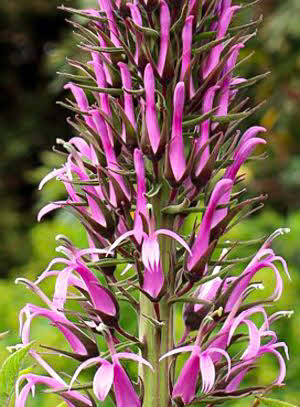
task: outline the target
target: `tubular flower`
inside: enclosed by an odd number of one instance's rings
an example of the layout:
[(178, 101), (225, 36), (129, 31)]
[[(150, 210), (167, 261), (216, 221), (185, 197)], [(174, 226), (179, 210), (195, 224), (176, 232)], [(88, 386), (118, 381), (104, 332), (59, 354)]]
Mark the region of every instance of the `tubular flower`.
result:
[(180, 397), (185, 404), (189, 404), (193, 399), (195, 395), (198, 376), (201, 372), (202, 382), (202, 392), (207, 393), (211, 391), (214, 385), (216, 376), (214, 364), (210, 354), (214, 353), (218, 353), (225, 357), (228, 365), (228, 370), (227, 377), (230, 373), (231, 362), (228, 354), (222, 349), (211, 347), (202, 352), (201, 349), (198, 345), (191, 345), (189, 346), (180, 347), (169, 352), (162, 356), (161, 360), (172, 355), (184, 352), (192, 352), (190, 357), (185, 364), (177, 381), (174, 387), (172, 396), (174, 398)]
[[(35, 386), (38, 384), (42, 384), (46, 385), (49, 389), (58, 390), (67, 387), (63, 380), (59, 381), (53, 378), (39, 375), (31, 374), (27, 374), (22, 376), (18, 379), (17, 386), (15, 405), (17, 407), (25, 407), (27, 399), (31, 391), (34, 397), (35, 391)], [(81, 407), (92, 407), (92, 401), (87, 397), (76, 391), (68, 390), (59, 394), (64, 400), (68, 407), (74, 407), (79, 404), (76, 403), (80, 402)], [(25, 380), (27, 382), (20, 392), (18, 390), (20, 383)]]
[(149, 368), (153, 370), (151, 364), (142, 357), (132, 353), (126, 352), (116, 353), (114, 345), (111, 337), (108, 337), (108, 343), (110, 350), (112, 362), (111, 363), (100, 357), (95, 357), (87, 360), (80, 365), (75, 372), (69, 386), (71, 388), (77, 377), (83, 369), (85, 369), (95, 364), (100, 364), (100, 367), (95, 374), (93, 382), (93, 391), (98, 400), (103, 401), (105, 400), (113, 385), (116, 398), (116, 403), (117, 407), (135, 406), (140, 407), (141, 403), (126, 372), (120, 363), (120, 359), (132, 360), (145, 365)]
[[(109, 398), (117, 407), (168, 407), (174, 402), (179, 405), (200, 404), (211, 405), (265, 391), (267, 386), (243, 387), (245, 376), (260, 364), (264, 354), (271, 354), (279, 367), (278, 377), (270, 386), (283, 384), (286, 374), (286, 363), (282, 351), (288, 356), (287, 345), (278, 337), (273, 325), (277, 319), (291, 314), (280, 311), (270, 316), (267, 308), (283, 295), (284, 274), (290, 277), (285, 259), (272, 248), (272, 240), (290, 230), (285, 228), (276, 230), (260, 247), (256, 247), (261, 240), (241, 241), (237, 236), (232, 240), (231, 229), (254, 211), (260, 209), (266, 196), (244, 198), (245, 186), (241, 168), (257, 158), (257, 149), (262, 149), (266, 141), (261, 135), (267, 129), (254, 125), (241, 134), (240, 122), (257, 110), (248, 106), (240, 91), (255, 83), (259, 78), (241, 78), (235, 73), (240, 53), (253, 35), (254, 22), (232, 27), (231, 23), (245, 5), (242, 1), (220, 0), (175, 0), (99, 0), (94, 8), (78, 10), (62, 6), (65, 11), (81, 17), (71, 21), (81, 38), (78, 60), (69, 60), (73, 71), (67, 73), (66, 90), (73, 95), (61, 105), (75, 113), (68, 121), (74, 134), (69, 141), (56, 140), (66, 159), (62, 166), (53, 170), (42, 179), (39, 190), (55, 179), (64, 185), (65, 196), (41, 209), (38, 214), (39, 221), (56, 209), (65, 208), (80, 222), (87, 234), (87, 243), (80, 248), (62, 234), (57, 236), (59, 254), (33, 283), (21, 277), (15, 280), (33, 291), (45, 305), (39, 306), (28, 303), (20, 312), (20, 334), (23, 346), (30, 343), (35, 317), (45, 318), (64, 339), (59, 350), (49, 343), (41, 345), (56, 355), (74, 359), (79, 364), (68, 384), (43, 359), (40, 351), (30, 349), (30, 355), (47, 375), (26, 374), (21, 376), (16, 387), (16, 407), (25, 407), (29, 395), (40, 384), (59, 394), (69, 407), (93, 406)], [(264, 284), (256, 279), (261, 270), (275, 277), (274, 290), (269, 297), (263, 295)], [(76, 383), (81, 371), (94, 365), (98, 366), (90, 385)], [(179, 316), (175, 311), (177, 302), (183, 303), (181, 340), (176, 344), (173, 336)], [(51, 294), (46, 295), (42, 287), (47, 278), (56, 279)], [(191, 353), (182, 367), (173, 357), (187, 352)], [(240, 246), (245, 250), (252, 245), (251, 257), (241, 257)], [(129, 365), (138, 363), (138, 383)], [(190, 224), (190, 213), (195, 219), (194, 225)], [(94, 391), (83, 393), (89, 387)]]
[(212, 227), (212, 223), (217, 209), (217, 207), (223, 196), (232, 186), (232, 181), (229, 179), (224, 179), (218, 182), (211, 196), (207, 209), (205, 213), (198, 233), (191, 249), (191, 255), (188, 257), (187, 264), (188, 271), (191, 272), (197, 265), (199, 261), (209, 248), (210, 238), (210, 232)]

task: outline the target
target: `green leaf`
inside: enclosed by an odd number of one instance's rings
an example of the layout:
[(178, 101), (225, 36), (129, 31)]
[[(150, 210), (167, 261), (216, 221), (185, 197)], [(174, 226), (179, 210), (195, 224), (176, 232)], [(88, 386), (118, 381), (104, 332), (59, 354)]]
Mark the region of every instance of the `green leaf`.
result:
[(299, 407), (286, 402), (275, 399), (261, 397), (257, 397), (257, 398), (264, 406), (271, 407)]
[(32, 342), (18, 350), (8, 357), (4, 362), (0, 371), (0, 401), (8, 402), (14, 390), (15, 381), (18, 379), (19, 373), (22, 368), (23, 363), (29, 351), (33, 346), (35, 342)]

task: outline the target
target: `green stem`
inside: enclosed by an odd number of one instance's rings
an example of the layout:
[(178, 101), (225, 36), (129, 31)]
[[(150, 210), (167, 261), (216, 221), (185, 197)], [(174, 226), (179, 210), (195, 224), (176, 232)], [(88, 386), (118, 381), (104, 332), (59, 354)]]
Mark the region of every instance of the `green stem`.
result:
[(147, 367), (141, 367), (140, 374), (143, 380), (145, 389), (143, 407), (169, 407), (169, 360), (165, 359), (159, 362), (160, 356), (172, 349), (173, 343), (173, 325), (172, 306), (168, 303), (166, 299), (162, 299), (159, 304), (161, 320), (164, 324), (160, 327), (156, 326), (147, 318), (142, 315), (152, 318), (156, 318), (153, 304), (146, 296), (141, 295), (140, 302), (141, 311), (140, 324), (140, 341), (144, 343), (145, 347), (143, 351), (143, 356), (153, 365), (154, 373)]
[[(160, 237), (160, 243), (161, 263), (167, 284), (167, 288), (166, 292), (158, 304), (161, 326), (154, 324), (151, 319), (157, 319), (157, 314), (155, 311), (154, 304), (142, 294), (140, 298), (140, 313), (139, 336), (140, 341), (144, 343), (145, 347), (143, 351), (143, 356), (153, 365), (154, 373), (148, 367), (141, 367), (140, 374), (144, 383), (144, 396), (143, 407), (170, 407), (169, 366), (169, 359), (167, 358), (159, 362), (159, 358), (164, 354), (173, 348), (173, 306), (168, 302), (173, 293), (173, 280), (170, 274), (170, 259), (172, 248), (172, 240), (167, 237)], [(153, 198), (153, 213), (155, 217), (156, 229), (161, 228), (165, 228), (172, 229), (173, 225), (172, 217), (161, 214), (161, 209), (167, 197), (166, 192), (163, 187), (159, 194)]]

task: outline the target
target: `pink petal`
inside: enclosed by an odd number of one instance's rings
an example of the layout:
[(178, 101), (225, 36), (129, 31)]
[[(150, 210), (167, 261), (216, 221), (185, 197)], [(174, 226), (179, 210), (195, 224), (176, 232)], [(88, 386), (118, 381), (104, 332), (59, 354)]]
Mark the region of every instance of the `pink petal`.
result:
[(94, 365), (98, 363), (105, 364), (110, 364), (109, 362), (99, 356), (98, 357), (94, 357), (87, 360), (80, 364), (77, 369), (76, 369), (69, 385), (69, 389), (71, 389), (74, 383), (79, 375), (81, 371)]
[(64, 309), (64, 305), (66, 300), (67, 292), (69, 284), (69, 278), (71, 274), (72, 270), (72, 267), (67, 267), (58, 274), (56, 281), (54, 294), (53, 299), (53, 303), (56, 308), (60, 310)]
[(208, 206), (204, 215), (197, 235), (192, 248), (192, 254), (189, 256), (187, 265), (189, 270), (191, 270), (208, 248), (209, 244), (211, 227), (216, 208), (219, 202), (222, 197), (228, 190), (232, 188), (232, 181), (228, 179), (221, 179), (216, 185), (212, 193)]
[(100, 401), (104, 401), (106, 398), (112, 386), (114, 377), (114, 369), (113, 365), (109, 363), (105, 363), (98, 369), (94, 377), (93, 384), (93, 391), (95, 395)]
[(157, 69), (161, 77), (162, 75), (164, 70), (169, 44), (169, 38), (170, 32), (171, 18), (169, 8), (167, 4), (164, 0), (162, 0), (160, 4), (160, 48)]
[[(209, 55), (204, 64), (203, 75), (204, 79), (209, 75), (218, 64), (220, 59), (220, 56), (223, 50), (224, 46), (223, 44), (219, 44), (211, 50)], [(216, 39), (220, 39), (225, 36), (233, 15), (235, 11), (241, 7), (239, 6), (234, 6), (224, 10), (219, 21), (217, 35)]]
[(144, 73), (144, 84), (146, 96), (146, 122), (148, 133), (149, 140), (154, 154), (157, 152), (159, 146), (160, 140), (160, 130), (156, 108), (155, 97), (155, 82), (153, 70), (149, 62), (146, 67)]
[[(73, 350), (75, 352), (81, 355), (86, 355), (87, 351), (85, 347), (81, 341), (77, 337), (73, 332), (73, 330), (79, 330), (76, 326), (66, 318), (61, 313), (36, 306), (32, 304), (27, 304), (26, 308), (27, 312), (27, 319), (23, 326), (22, 331), (22, 340), (24, 344), (30, 343), (29, 342), (30, 326), (33, 319), (38, 316), (42, 316), (50, 320), (63, 334)], [(69, 325), (71, 329), (67, 329)]]
[[(142, 26), (142, 17), (138, 7), (137, 4), (135, 4), (127, 3), (127, 7), (129, 7), (131, 14), (131, 16), (134, 22), (137, 26)], [(135, 29), (136, 41), (136, 46), (134, 59), (136, 64), (137, 64), (138, 66), (140, 57), (141, 51), (141, 47), (143, 39), (143, 34), (142, 34), (136, 30)]]
[(142, 285), (143, 290), (149, 294), (152, 298), (156, 298), (160, 293), (162, 289), (164, 282), (164, 274), (162, 268), (160, 264), (159, 264), (153, 269), (146, 268), (144, 269), (143, 278), (143, 287)]
[[(129, 120), (133, 127), (134, 128), (136, 129), (135, 115), (134, 108), (133, 99), (132, 95), (126, 92), (124, 92), (124, 110)], [(119, 62), (118, 65), (120, 69), (123, 87), (130, 90), (132, 89), (132, 82), (130, 72), (126, 63)]]
[(258, 126), (253, 126), (246, 131), (241, 138), (239, 143), (239, 147), (235, 152), (234, 157), (234, 161), (241, 147), (245, 145), (250, 139), (256, 137), (256, 135), (260, 132), (266, 132), (266, 130), (264, 127)]
[(117, 407), (141, 407), (141, 403), (125, 371), (119, 363), (114, 363), (114, 387), (117, 405)]
[(78, 149), (81, 154), (85, 156), (89, 159), (92, 160), (91, 153), (91, 148), (85, 140), (80, 137), (74, 137), (69, 140), (69, 143), (73, 145)]
[(185, 404), (189, 404), (193, 399), (195, 395), (198, 376), (200, 369), (199, 359), (200, 360), (199, 354), (192, 354), (186, 362), (181, 370), (180, 374), (174, 387), (172, 394), (172, 398), (181, 397)]
[(141, 356), (133, 353), (125, 352), (121, 352), (114, 355), (113, 356), (113, 360), (118, 359), (124, 359), (136, 361), (136, 362), (144, 364), (149, 367), (153, 372), (154, 370), (151, 364), (145, 359)]
[(202, 392), (204, 393), (208, 393), (212, 388), (214, 384), (215, 380), (215, 368), (212, 360), (208, 355), (203, 353), (200, 357), (200, 369), (202, 376)]
[(152, 271), (159, 265), (160, 259), (160, 249), (159, 244), (157, 238), (155, 234), (148, 236), (145, 233), (142, 246), (141, 253), (142, 261), (145, 267)]
[(191, 250), (186, 242), (176, 233), (170, 230), (166, 229), (159, 229), (154, 232), (157, 235), (161, 235), (159, 234), (165, 235), (172, 238), (182, 245), (188, 252), (188, 253), (192, 254)]
[(110, 34), (110, 38), (116, 47), (118, 47), (121, 45), (119, 39), (119, 35), (120, 35), (116, 24), (114, 15), (112, 5), (110, 0), (98, 0), (99, 5), (102, 11), (105, 11), (108, 19), (109, 30)]
[[(196, 141), (196, 153), (198, 153), (203, 146), (208, 142), (210, 134), (210, 126), (211, 120), (207, 119), (201, 124), (200, 129), (200, 137)], [(208, 89), (204, 95), (203, 99), (202, 110), (202, 114), (208, 113), (212, 108), (216, 91), (219, 89), (219, 86), (213, 86)], [(196, 170), (196, 176), (198, 176), (201, 172), (208, 160), (210, 155), (210, 149), (208, 145), (202, 153), (198, 164)]]
[(239, 387), (240, 384), (248, 372), (250, 368), (246, 368), (240, 371), (229, 383), (226, 387), (225, 390), (227, 392), (231, 392), (236, 391)]
[(225, 312), (229, 312), (231, 310), (238, 300), (240, 298), (255, 274), (260, 270), (266, 267), (270, 267), (269, 263), (265, 262), (261, 262), (254, 264), (250, 267), (249, 268), (249, 265), (243, 273), (243, 277), (240, 281), (238, 285), (234, 288), (226, 304), (225, 308)]
[(249, 343), (247, 348), (243, 354), (242, 353), (241, 359), (244, 360), (250, 359), (256, 356), (259, 350), (260, 346), (260, 334), (258, 329), (254, 323), (252, 321), (248, 320), (244, 320), (243, 323), (244, 323), (248, 326), (249, 334)]
[(280, 368), (278, 377), (276, 379), (272, 384), (279, 385), (284, 381), (286, 374), (286, 365), (284, 360), (282, 356), (279, 352), (272, 348), (271, 347), (269, 348), (266, 347), (265, 349), (262, 349), (262, 354), (265, 353), (272, 353), (277, 359), (279, 363), (279, 368)]
[(229, 345), (233, 336), (234, 332), (241, 323), (245, 322), (246, 319), (250, 316), (256, 313), (260, 313), (264, 316), (265, 322), (268, 327), (268, 317), (265, 310), (262, 306), (256, 306), (254, 307), (242, 312), (234, 319), (232, 324), (230, 330), (228, 338), (227, 345)]
[[(89, 106), (87, 98), (83, 90), (84, 89), (82, 89), (71, 82), (70, 82), (64, 86), (64, 89), (70, 89), (73, 94), (77, 104), (80, 110), (87, 112), (89, 111)], [(83, 115), (86, 122), (90, 127), (94, 129), (95, 127), (93, 122), (90, 116), (88, 115)]]
[(186, 167), (186, 163), (184, 153), (184, 145), (182, 133), (182, 125), (183, 113), (185, 98), (185, 91), (184, 82), (179, 82), (176, 86), (174, 94), (173, 109), (173, 116), (172, 133), (169, 150), (169, 157), (173, 173), (176, 180), (179, 181), (182, 177), (185, 171)]
[(180, 347), (172, 350), (168, 352), (161, 357), (160, 356), (159, 362), (167, 357), (172, 356), (172, 355), (184, 352), (187, 352), (200, 351), (200, 349), (198, 345), (188, 345), (186, 346)]
[(37, 219), (40, 222), (43, 217), (47, 214), (52, 211), (60, 208), (67, 203), (65, 202), (67, 201), (58, 201), (56, 202), (50, 203), (45, 206), (38, 212)]
[(65, 168), (63, 167), (64, 168), (56, 169), (53, 170), (45, 176), (41, 181), (38, 188), (40, 191), (46, 183), (52, 179), (64, 173), (65, 173)]
[[(191, 62), (192, 40), (192, 32), (194, 16), (190, 15), (192, 16), (187, 17), (185, 21), (185, 24), (182, 31), (182, 41), (183, 45), (182, 56), (182, 63), (181, 68), (180, 81), (183, 81), (186, 73), (189, 67)], [(190, 97), (192, 97), (194, 93), (193, 81), (191, 76), (190, 81)]]
[(135, 237), (138, 243), (141, 244), (144, 233), (143, 230), (143, 222), (141, 217), (141, 213), (147, 221), (149, 220), (149, 216), (147, 208), (147, 200), (145, 196), (146, 190), (146, 180), (143, 155), (140, 149), (134, 149), (134, 164), (136, 175), (137, 192), (136, 203), (136, 209), (134, 217), (134, 225)]
[(224, 177), (234, 180), (241, 166), (251, 154), (255, 147), (260, 144), (266, 144), (266, 140), (259, 138), (253, 138), (252, 136), (252, 138), (242, 145), (237, 154), (232, 165), (228, 167), (225, 173)]
[(224, 350), (218, 347), (213, 347), (211, 346), (204, 352), (208, 354), (215, 353), (219, 353), (225, 357), (227, 361), (228, 366), (228, 370), (227, 377), (229, 376), (231, 369), (231, 360), (227, 352)]
[(108, 315), (115, 316), (117, 311), (115, 304), (110, 296), (104, 288), (100, 285), (99, 281), (95, 275), (88, 268), (78, 261), (77, 263), (72, 265), (74, 269), (80, 275), (84, 282), (91, 297), (94, 306), (98, 310)]
[(127, 232), (126, 232), (115, 240), (115, 241), (110, 247), (108, 251), (106, 256), (111, 255), (114, 250), (122, 241), (127, 239), (129, 237), (135, 234), (136, 233), (132, 230)]

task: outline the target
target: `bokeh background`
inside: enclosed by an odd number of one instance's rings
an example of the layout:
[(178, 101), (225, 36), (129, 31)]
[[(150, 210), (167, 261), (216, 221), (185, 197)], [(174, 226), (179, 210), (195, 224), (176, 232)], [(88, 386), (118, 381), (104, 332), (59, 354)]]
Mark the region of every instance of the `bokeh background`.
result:
[[(51, 149), (57, 138), (69, 139), (72, 133), (65, 120), (68, 113), (57, 105), (55, 101), (64, 99), (63, 80), (56, 72), (69, 70), (65, 60), (66, 56), (80, 58), (80, 51), (76, 46), (71, 30), (65, 20), (67, 16), (56, 8), (60, 3), (56, 0), (10, 0), (0, 2), (0, 105), (0, 197), (0, 332), (10, 330), (9, 334), (0, 344), (0, 363), (8, 356), (6, 346), (18, 343), (18, 310), (28, 302), (35, 302), (34, 297), (23, 287), (14, 285), (15, 278), (22, 276), (33, 280), (44, 269), (55, 254), (55, 236), (59, 233), (67, 234), (79, 246), (85, 246), (85, 236), (79, 225), (65, 212), (57, 212), (39, 224), (36, 221), (37, 210), (48, 201), (62, 197), (63, 191), (58, 183), (52, 182), (41, 192), (36, 191), (38, 182), (51, 169), (60, 165), (61, 159)], [(293, 279), (291, 283), (285, 279), (285, 293), (274, 309), (295, 310), (295, 315), (291, 319), (278, 322), (277, 327), (280, 338), (289, 344), (291, 358), (288, 369), (285, 388), (272, 395), (300, 406), (300, 355), (299, 348), (300, 324), (300, 93), (300, 0), (268, 0), (258, 3), (249, 13), (252, 19), (264, 14), (264, 20), (259, 29), (258, 36), (249, 43), (244, 56), (254, 50), (255, 54), (245, 66), (240, 67), (241, 75), (253, 76), (272, 70), (271, 75), (253, 88), (247, 91), (254, 104), (266, 99), (266, 104), (256, 116), (244, 123), (245, 128), (256, 123), (267, 127), (268, 160), (258, 161), (246, 168), (249, 195), (267, 193), (270, 197), (264, 209), (233, 230), (232, 236), (242, 239), (251, 239), (269, 234), (279, 227), (291, 227), (291, 234), (275, 241), (275, 249), (287, 259)], [(268, 357), (249, 379), (249, 383), (270, 382), (277, 374), (277, 362)], [(39, 319), (34, 323), (33, 336), (55, 347), (61, 339), (46, 321)], [(59, 404), (57, 397), (39, 394), (28, 404), (33, 406), (51, 407)], [(65, 0), (68, 6), (86, 7), (94, 4), (96, 0)], [(229, 404), (236, 406), (250, 406), (251, 399)], [(263, 277), (267, 291), (273, 283), (268, 274)], [(63, 369), (66, 360), (60, 359), (55, 363), (58, 370)], [(240, 255), (249, 255), (249, 249), (245, 249)]]

